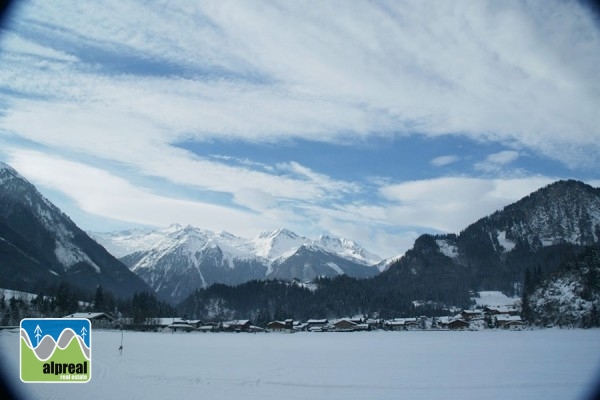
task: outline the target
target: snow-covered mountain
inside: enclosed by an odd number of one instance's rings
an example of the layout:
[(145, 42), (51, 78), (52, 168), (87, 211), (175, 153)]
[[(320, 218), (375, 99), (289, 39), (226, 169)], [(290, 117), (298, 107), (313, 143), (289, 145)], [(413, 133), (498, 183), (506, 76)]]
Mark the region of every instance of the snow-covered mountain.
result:
[(10, 166), (0, 162), (0, 255), (0, 280), (4, 288), (23, 290), (40, 290), (49, 289), (64, 280), (87, 291), (95, 290), (98, 284), (120, 297), (125, 297), (134, 291), (149, 290), (147, 286), (121, 263), (80, 229), (63, 213), (47, 199), (39, 193), (35, 187)]
[(235, 285), (255, 279), (299, 279), (303, 281), (311, 280), (318, 276), (334, 276), (344, 274), (360, 278), (373, 276), (379, 272), (375, 265), (382, 261), (380, 257), (369, 252), (350, 240), (321, 235), (316, 239), (305, 238), (285, 229), (260, 233), (258, 237), (250, 239), (238, 237), (226, 232), (215, 233), (190, 226), (172, 225), (166, 228), (155, 230), (133, 230), (109, 233), (90, 233), (93, 237), (114, 255), (118, 257), (157, 292), (163, 298), (175, 301), (183, 299), (194, 290), (216, 283)]
[(569, 180), (555, 182), (496, 212), (470, 225), (458, 234), (432, 235), (427, 234), (419, 237), (412, 248), (402, 257), (376, 278), (387, 285), (401, 285), (417, 291), (414, 298), (427, 298), (432, 297), (450, 299), (457, 303), (451, 295), (469, 290), (500, 290), (511, 294), (516, 284), (522, 283), (525, 269), (540, 266), (547, 272), (553, 272), (565, 258), (569, 258), (581, 251), (584, 247), (600, 243), (600, 190), (578, 181)]

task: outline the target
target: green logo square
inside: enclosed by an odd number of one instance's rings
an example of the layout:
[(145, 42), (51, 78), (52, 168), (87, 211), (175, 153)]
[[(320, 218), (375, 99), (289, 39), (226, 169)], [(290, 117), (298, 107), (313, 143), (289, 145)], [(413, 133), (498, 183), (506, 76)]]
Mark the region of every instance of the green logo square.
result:
[(88, 319), (70, 318), (66, 319), (40, 318), (30, 318), (21, 320), (20, 329), (20, 377), (23, 382), (30, 383), (87, 383), (91, 378), (91, 324)]

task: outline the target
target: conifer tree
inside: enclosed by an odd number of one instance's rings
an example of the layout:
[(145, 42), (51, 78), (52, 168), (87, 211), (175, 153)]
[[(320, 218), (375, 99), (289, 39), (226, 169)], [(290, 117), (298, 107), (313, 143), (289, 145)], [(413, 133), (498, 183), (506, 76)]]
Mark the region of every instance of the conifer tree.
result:
[(94, 311), (98, 312), (105, 311), (104, 308), (104, 297), (103, 290), (101, 285), (98, 285), (98, 286), (96, 290), (94, 301)]

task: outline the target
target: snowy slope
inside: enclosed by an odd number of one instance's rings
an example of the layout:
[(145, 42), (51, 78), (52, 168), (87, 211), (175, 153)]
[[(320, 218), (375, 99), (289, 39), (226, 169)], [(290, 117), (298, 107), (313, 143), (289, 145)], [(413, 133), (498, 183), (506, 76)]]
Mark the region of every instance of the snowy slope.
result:
[(364, 265), (373, 265), (382, 261), (381, 257), (364, 249), (351, 240), (320, 235), (316, 240), (300, 236), (286, 229), (281, 229), (261, 233), (258, 237), (250, 239), (241, 238), (225, 232), (216, 233), (189, 226), (185, 227), (175, 224), (166, 228), (153, 230), (149, 229), (143, 230), (139, 229), (107, 233), (93, 232), (89, 234), (114, 255), (119, 258), (139, 252), (145, 252), (152, 250), (167, 252), (193, 237), (205, 243), (211, 242), (220, 248), (227, 259), (263, 259), (269, 263), (289, 257), (304, 245), (318, 249)]
[[(54, 238), (54, 255), (64, 269), (69, 269), (79, 263), (84, 263), (92, 267), (95, 272), (100, 272), (100, 268), (73, 240), (78, 233), (74, 231), (72, 222), (55, 206), (43, 196), (23, 177), (15, 170), (4, 163), (0, 163), (0, 187), (4, 198), (13, 198), (18, 197), (18, 203), (32, 212), (37, 220)], [(7, 216), (10, 210), (6, 209), (3, 213)]]
[(497, 291), (479, 291), (477, 297), (473, 298), (476, 304), (481, 307), (486, 306), (496, 307), (513, 306), (519, 302), (521, 298), (515, 297), (507, 297), (504, 293)]

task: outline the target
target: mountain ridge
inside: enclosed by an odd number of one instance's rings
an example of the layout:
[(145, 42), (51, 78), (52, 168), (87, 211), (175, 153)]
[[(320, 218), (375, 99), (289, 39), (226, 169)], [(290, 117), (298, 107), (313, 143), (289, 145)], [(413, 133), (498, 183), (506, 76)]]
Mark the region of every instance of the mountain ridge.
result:
[(380, 272), (374, 266), (382, 261), (380, 257), (367, 251), (351, 240), (321, 235), (316, 239), (309, 239), (284, 228), (262, 232), (254, 238), (246, 239), (224, 232), (217, 233), (190, 226), (174, 224), (166, 228), (106, 233), (90, 233), (97, 241), (121, 256), (121, 260), (152, 287), (164, 298), (181, 299), (195, 289), (205, 287), (215, 283), (238, 284), (257, 279), (311, 280), (318, 276), (334, 276), (342, 274), (358, 277), (368, 277)]
[(421, 235), (410, 250), (377, 278), (385, 285), (389, 286), (400, 281), (412, 283), (416, 298), (425, 297), (429, 294), (450, 298), (449, 290), (464, 292), (468, 290), (500, 290), (506, 293), (514, 293), (522, 281), (525, 269), (540, 264), (549, 271), (555, 270), (564, 257), (572, 258), (585, 247), (597, 243), (600, 239), (600, 190), (582, 182), (573, 180), (559, 180), (471, 224), (457, 234)]
[(0, 274), (5, 288), (21, 290), (44, 290), (64, 280), (88, 292), (95, 290), (99, 284), (120, 298), (130, 294), (132, 290), (148, 290), (148, 286), (84, 232), (65, 214), (47, 199), (26, 179), (14, 169), (6, 164), (0, 162), (0, 250), (4, 256), (0, 259)]

